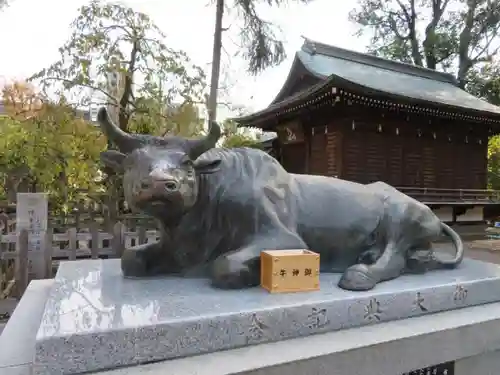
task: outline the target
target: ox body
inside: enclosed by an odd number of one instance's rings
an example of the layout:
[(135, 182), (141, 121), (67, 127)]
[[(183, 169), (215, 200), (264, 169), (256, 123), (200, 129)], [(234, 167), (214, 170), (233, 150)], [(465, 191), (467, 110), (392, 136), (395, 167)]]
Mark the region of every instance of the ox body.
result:
[[(215, 123), (206, 137), (198, 140), (190, 140), (174, 137), (157, 137), (126, 134), (110, 122), (105, 110), (100, 110), (98, 118), (104, 132), (119, 146), (120, 151), (105, 151), (101, 158), (107, 166), (123, 171), (125, 198), (131, 207), (155, 217), (160, 224), (161, 238), (158, 243), (148, 244), (125, 250), (122, 259), (122, 272), (129, 277), (141, 277), (162, 274), (191, 274), (199, 269), (207, 271), (214, 285), (224, 288), (240, 288), (258, 285), (260, 280), (260, 253), (264, 250), (310, 249), (320, 254), (322, 272), (343, 272), (339, 286), (350, 290), (369, 290), (379, 282), (395, 278), (409, 270), (422, 270), (457, 266), (463, 258), (463, 247), (459, 236), (437, 218), (430, 208), (384, 183), (361, 184), (336, 178), (288, 173), (277, 160), (261, 150), (247, 148), (231, 149), (214, 148), (221, 131)], [(456, 258), (446, 261), (435, 258), (430, 245), (443, 233), (448, 234), (456, 248)], [(423, 251), (426, 259), (412, 256)]]

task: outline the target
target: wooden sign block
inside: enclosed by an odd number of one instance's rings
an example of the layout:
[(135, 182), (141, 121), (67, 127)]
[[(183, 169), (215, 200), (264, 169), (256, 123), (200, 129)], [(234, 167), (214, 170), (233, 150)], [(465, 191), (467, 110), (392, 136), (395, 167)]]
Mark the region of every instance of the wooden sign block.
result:
[(308, 250), (296, 249), (298, 250), (270, 250), (261, 252), (261, 286), (265, 289), (272, 293), (311, 291), (319, 290), (319, 275), (320, 255)]

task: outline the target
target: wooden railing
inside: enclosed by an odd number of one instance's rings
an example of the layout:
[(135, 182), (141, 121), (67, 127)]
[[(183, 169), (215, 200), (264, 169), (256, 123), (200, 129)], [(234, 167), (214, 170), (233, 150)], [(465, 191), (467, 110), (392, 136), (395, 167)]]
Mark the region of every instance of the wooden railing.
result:
[(500, 204), (500, 190), (461, 189), (452, 189), (430, 188), (404, 187), (398, 187), (397, 189), (414, 198), (424, 203), (466, 203), (487, 204), (491, 204), (495, 203)]
[[(79, 230), (78, 232), (76, 228), (70, 228), (64, 233), (54, 233), (49, 229), (45, 235), (45, 243), (51, 244), (50, 253), (52, 258), (61, 259), (67, 258), (72, 259), (87, 257), (112, 256), (117, 254), (117, 244), (122, 243), (125, 249), (140, 244), (154, 242), (158, 240), (159, 233), (155, 230), (148, 230), (139, 227), (137, 231), (129, 231), (120, 223), (116, 223), (111, 233), (104, 232), (95, 227)], [(8, 252), (13, 250), (17, 243), (18, 234), (14, 233), (0, 235), (0, 258)]]
[[(112, 233), (106, 233), (99, 230), (97, 226), (90, 227), (86, 232), (77, 232), (76, 228), (70, 228), (66, 233), (58, 234), (53, 233), (50, 229), (45, 233), (43, 242), (45, 246), (41, 249), (36, 251), (32, 250), (29, 240), (29, 236), (27, 230), (22, 230), (18, 233), (0, 234), (0, 263), (13, 263), (15, 270), (15, 294), (20, 297), (25, 289), (29, 279), (38, 278), (51, 278), (54, 261), (61, 260), (75, 260), (79, 258), (113, 258), (120, 257), (124, 249), (141, 244), (154, 242), (158, 240), (159, 232), (140, 228), (135, 232), (127, 232), (123, 224), (117, 223), (114, 227)], [(39, 262), (38, 270), (42, 269), (42, 274), (29, 275), (30, 263)]]

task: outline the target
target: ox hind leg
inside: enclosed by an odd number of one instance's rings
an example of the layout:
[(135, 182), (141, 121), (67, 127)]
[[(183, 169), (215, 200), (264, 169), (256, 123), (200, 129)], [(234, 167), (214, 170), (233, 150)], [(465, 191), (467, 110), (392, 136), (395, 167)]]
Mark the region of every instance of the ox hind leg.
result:
[(391, 241), (387, 245), (379, 257), (372, 263), (374, 257), (369, 257), (370, 261), (366, 261), (350, 266), (343, 274), (339, 282), (339, 286), (343, 289), (357, 291), (369, 290), (374, 288), (377, 283), (399, 277), (403, 272), (405, 268), (405, 257), (396, 243)]
[(295, 233), (284, 228), (280, 231), (254, 236), (249, 244), (238, 249), (222, 255), (215, 259), (212, 266), (212, 282), (214, 286), (224, 289), (238, 289), (257, 286), (260, 284), (260, 252), (268, 250), (305, 249), (306, 245), (300, 237)]
[(357, 263), (369, 265), (373, 264), (379, 259), (382, 254), (383, 249), (380, 249), (380, 246), (375, 246), (365, 251), (358, 257), (357, 262)]
[(413, 247), (417, 238), (421, 240), (422, 231), (421, 222), (421, 208), (405, 201), (393, 200), (389, 198), (386, 202), (386, 210), (384, 220), (380, 229), (386, 236), (386, 245), (381, 254), (372, 264), (356, 264), (348, 268), (343, 274), (339, 282), (339, 286), (344, 289), (351, 290), (369, 290), (375, 287), (377, 283), (399, 277), (405, 271), (407, 254), (409, 250)]

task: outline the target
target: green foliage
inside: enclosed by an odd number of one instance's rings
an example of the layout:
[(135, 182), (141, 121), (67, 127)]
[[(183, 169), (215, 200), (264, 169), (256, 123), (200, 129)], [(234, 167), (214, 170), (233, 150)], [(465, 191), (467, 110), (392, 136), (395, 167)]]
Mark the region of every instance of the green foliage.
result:
[(490, 138), (488, 146), (488, 188), (496, 190), (500, 190), (500, 136), (495, 136)]
[(249, 131), (249, 129), (243, 128), (238, 128), (236, 123), (230, 120), (226, 120), (222, 125), (224, 136), (220, 147), (229, 148), (245, 147), (258, 148), (262, 148), (258, 138)]
[(468, 92), (489, 102), (496, 105), (500, 105), (500, 62), (487, 64), (476, 69), (472, 69), (468, 74), (466, 89)]
[(164, 109), (152, 98), (137, 101), (137, 105), (140, 110), (133, 113), (130, 119), (129, 128), (131, 132), (143, 134), (152, 134), (161, 136), (167, 133), (179, 135), (188, 137), (201, 135), (203, 128), (203, 120), (200, 115), (198, 107), (191, 103), (187, 102), (181, 105), (173, 106)]
[(49, 194), (51, 207), (56, 210), (70, 211), (76, 202), (88, 198), (82, 191), (97, 191), (99, 186), (99, 154), (105, 147), (105, 139), (96, 127), (76, 117), (73, 109), (60, 100), (59, 103), (43, 103), (29, 111), (13, 111), (13, 106), (6, 105), (10, 115), (0, 117), (0, 179), (0, 188), (4, 188), (3, 194), (14, 200), (16, 191), (43, 191)]
[(225, 137), (222, 143), (222, 147), (229, 148), (247, 147), (254, 148), (261, 148), (259, 141), (252, 137), (248, 135), (242, 134), (234, 134)]

